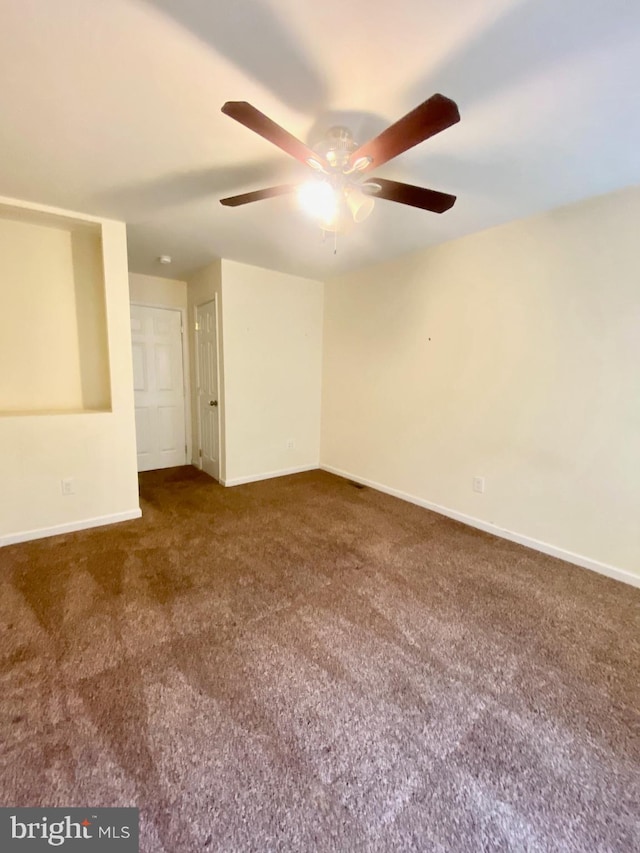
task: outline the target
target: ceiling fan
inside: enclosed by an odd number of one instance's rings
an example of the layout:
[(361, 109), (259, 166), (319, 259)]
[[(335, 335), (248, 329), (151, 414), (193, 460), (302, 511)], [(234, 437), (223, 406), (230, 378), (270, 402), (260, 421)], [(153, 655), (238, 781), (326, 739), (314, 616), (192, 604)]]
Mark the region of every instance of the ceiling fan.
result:
[(337, 231), (350, 219), (356, 222), (364, 220), (372, 211), (376, 197), (440, 214), (451, 208), (457, 196), (380, 177), (368, 177), (369, 172), (423, 141), (458, 122), (460, 118), (457, 104), (441, 94), (435, 94), (370, 141), (359, 145), (347, 127), (332, 127), (318, 144), (311, 149), (246, 101), (230, 101), (225, 103), (222, 112), (277, 146), (314, 171), (313, 179), (306, 183), (280, 185), (221, 199), (221, 205), (238, 206), (281, 195), (297, 192), (301, 205), (319, 220), (324, 231)]

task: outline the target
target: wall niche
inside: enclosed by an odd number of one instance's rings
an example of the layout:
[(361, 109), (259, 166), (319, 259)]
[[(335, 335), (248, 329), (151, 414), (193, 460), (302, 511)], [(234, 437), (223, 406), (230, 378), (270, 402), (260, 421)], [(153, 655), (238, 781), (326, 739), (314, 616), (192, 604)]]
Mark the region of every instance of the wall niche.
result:
[(101, 227), (98, 223), (0, 204), (0, 415), (16, 415), (111, 411), (111, 396)]

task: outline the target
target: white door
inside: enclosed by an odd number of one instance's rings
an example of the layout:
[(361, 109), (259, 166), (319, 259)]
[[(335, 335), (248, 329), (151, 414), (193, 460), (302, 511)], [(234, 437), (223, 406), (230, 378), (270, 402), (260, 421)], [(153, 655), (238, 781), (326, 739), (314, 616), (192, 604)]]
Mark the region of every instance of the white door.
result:
[(201, 468), (214, 479), (219, 479), (219, 420), (216, 310), (215, 300), (196, 307), (197, 371), (197, 387), (199, 432)]
[(131, 322), (138, 470), (142, 471), (184, 465), (186, 461), (184, 384), (181, 313), (177, 310), (131, 305)]

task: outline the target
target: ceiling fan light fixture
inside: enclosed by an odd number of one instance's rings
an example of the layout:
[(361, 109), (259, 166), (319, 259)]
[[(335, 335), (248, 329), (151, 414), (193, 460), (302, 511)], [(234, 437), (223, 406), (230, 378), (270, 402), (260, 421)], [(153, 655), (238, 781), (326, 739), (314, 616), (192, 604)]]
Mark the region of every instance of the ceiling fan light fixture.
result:
[(312, 180), (299, 186), (297, 194), (299, 204), (305, 212), (322, 223), (327, 228), (333, 224), (338, 214), (338, 201), (335, 190), (326, 180)]
[(377, 183), (373, 181), (368, 181), (360, 185), (361, 190), (365, 195), (370, 196), (374, 196), (381, 192), (382, 188), (381, 184)]
[(375, 163), (377, 168), (461, 120), (455, 101), (436, 93), (363, 145), (358, 145), (349, 128), (342, 126), (329, 127), (320, 142), (310, 148), (247, 102), (226, 102), (222, 109), (224, 113), (309, 167), (315, 174), (315, 179), (303, 185), (291, 184), (277, 186), (220, 199), (224, 206), (237, 206), (297, 191), (299, 205), (317, 221), (326, 232), (349, 231), (351, 226), (364, 220), (371, 213), (377, 198), (440, 214), (452, 208), (457, 196), (383, 178), (365, 179), (365, 173)]
[(306, 164), (310, 166), (314, 170), (319, 172), (323, 172), (325, 171), (324, 167), (321, 162), (316, 159), (312, 157), (310, 157), (306, 160)]
[(356, 187), (352, 187), (346, 191), (346, 202), (355, 223), (359, 223), (365, 220), (372, 212), (375, 205), (375, 201), (373, 197), (362, 192), (360, 188)]
[(363, 171), (370, 166), (373, 162), (373, 158), (369, 156), (362, 156), (358, 157), (352, 165), (350, 171), (355, 172), (359, 172)]

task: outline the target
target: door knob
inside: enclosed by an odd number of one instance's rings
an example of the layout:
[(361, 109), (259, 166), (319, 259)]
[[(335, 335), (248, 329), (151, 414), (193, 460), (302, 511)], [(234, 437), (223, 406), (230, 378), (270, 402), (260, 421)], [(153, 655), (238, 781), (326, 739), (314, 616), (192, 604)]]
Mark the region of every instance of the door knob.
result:
[(209, 402), (210, 407), (211, 406), (216, 407), (218, 406), (218, 402), (217, 400), (213, 400)]

